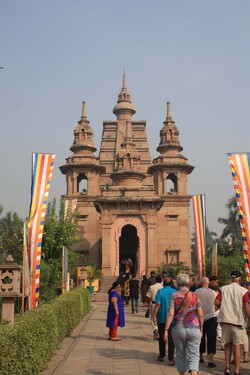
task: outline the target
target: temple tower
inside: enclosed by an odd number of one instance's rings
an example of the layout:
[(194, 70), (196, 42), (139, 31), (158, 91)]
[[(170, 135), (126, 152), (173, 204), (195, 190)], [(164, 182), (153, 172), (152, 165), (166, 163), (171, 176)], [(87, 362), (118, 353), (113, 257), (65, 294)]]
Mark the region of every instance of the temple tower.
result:
[[(122, 82), (122, 87), (116, 104), (112, 110), (117, 119), (103, 122), (103, 130), (99, 158), (94, 155), (96, 149), (93, 142), (93, 133), (86, 115), (86, 105), (83, 101), (82, 116), (74, 131), (74, 141), (71, 147), (72, 155), (66, 159), (66, 164), (59, 169), (66, 175), (67, 193), (64, 197), (68, 199), (77, 199), (80, 216), (79, 224), (83, 238), (82, 243), (76, 246), (76, 250), (85, 254), (85, 263), (94, 262), (101, 266), (105, 275), (119, 275), (119, 267), (122, 260), (126, 258), (132, 259), (134, 271), (139, 275), (156, 269), (160, 263), (183, 261), (187, 267), (190, 266), (189, 206), (191, 197), (187, 192), (187, 176), (194, 168), (187, 163), (187, 158), (181, 155), (182, 148), (179, 141), (179, 132), (171, 115), (170, 103), (167, 104), (167, 115), (160, 133), (160, 142), (157, 149), (159, 156), (152, 160), (148, 145), (146, 130), (146, 120), (133, 120), (136, 110), (126, 85), (126, 75), (124, 71)], [(87, 184), (81, 191), (80, 184), (83, 179)]]

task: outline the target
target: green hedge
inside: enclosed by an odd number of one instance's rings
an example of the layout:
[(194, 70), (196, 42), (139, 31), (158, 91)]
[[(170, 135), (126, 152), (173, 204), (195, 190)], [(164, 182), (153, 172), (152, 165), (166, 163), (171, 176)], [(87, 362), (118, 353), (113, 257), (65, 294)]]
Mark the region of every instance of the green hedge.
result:
[(77, 288), (72, 291), (65, 293), (55, 300), (47, 304), (41, 305), (36, 309), (28, 311), (22, 317), (16, 317), (15, 325), (0, 325), (0, 375), (35, 375), (40, 373), (47, 365), (54, 352), (58, 345), (65, 337), (70, 335), (72, 331), (89, 311), (91, 306), (91, 299), (88, 290), (83, 288)]

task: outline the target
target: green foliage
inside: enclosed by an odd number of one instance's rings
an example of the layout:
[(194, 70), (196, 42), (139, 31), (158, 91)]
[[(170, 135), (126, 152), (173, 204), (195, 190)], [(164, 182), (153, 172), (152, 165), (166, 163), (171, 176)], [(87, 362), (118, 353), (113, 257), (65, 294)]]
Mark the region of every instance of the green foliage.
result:
[(61, 293), (62, 281), (62, 262), (59, 258), (59, 260), (51, 260), (47, 262), (41, 259), (40, 268), (41, 266), (40, 279), (40, 290), (39, 303), (45, 303), (53, 299)]
[(77, 326), (81, 320), (90, 311), (90, 294), (85, 288), (79, 288), (69, 292), (65, 293), (51, 303), (43, 305), (34, 310), (28, 311), (24, 315), (17, 319), (14, 325), (0, 325), (0, 375), (10, 374), (21, 375), (38, 375), (47, 365), (59, 343), (67, 336), (71, 334), (73, 328)]
[(86, 277), (90, 285), (92, 285), (92, 284), (95, 280), (103, 278), (102, 277), (102, 273), (101, 269), (98, 269), (96, 265), (97, 264), (91, 264), (93, 265), (88, 265), (86, 268)]
[(1, 263), (5, 259), (7, 255), (11, 254), (15, 262), (22, 265), (22, 255), (23, 233), (23, 221), (16, 212), (8, 212), (5, 216), (0, 219), (0, 242), (1, 240), (0, 249), (0, 259)]
[(185, 266), (185, 262), (178, 262), (174, 264), (161, 263), (158, 267), (157, 270), (157, 274), (160, 275), (161, 275), (163, 271), (166, 271), (167, 273), (171, 273), (175, 278), (182, 270), (183, 272), (187, 271), (187, 267)]
[(62, 247), (64, 246), (68, 248), (73, 244), (79, 241), (77, 223), (77, 213), (68, 213), (65, 217), (64, 206), (64, 201), (61, 199), (60, 204), (59, 214), (57, 216), (56, 207), (56, 200), (54, 199), (53, 201), (48, 203), (45, 220), (43, 237), (42, 246), (42, 256), (45, 261), (47, 261), (60, 258), (62, 255)]
[(76, 266), (80, 255), (70, 250), (70, 246), (79, 240), (77, 225), (77, 214), (69, 211), (65, 217), (64, 201), (60, 200), (60, 207), (57, 215), (56, 199), (48, 203), (45, 220), (42, 247), (41, 271), (40, 276), (40, 292), (39, 303), (43, 303), (51, 300), (61, 292), (62, 286), (62, 250), (63, 246), (68, 247), (68, 259), (69, 271)]
[(224, 225), (224, 228), (222, 232), (221, 239), (225, 239), (229, 236), (231, 237), (233, 241), (241, 241), (241, 232), (239, 220), (237, 204), (236, 197), (232, 196), (228, 201), (226, 205), (226, 206), (228, 210), (228, 214), (227, 218), (218, 218), (219, 223)]
[(231, 257), (240, 252), (242, 255), (243, 258), (243, 249), (242, 242), (240, 241), (231, 242), (233, 243), (230, 245), (225, 241), (220, 241), (218, 244), (218, 255), (226, 257)]
[(236, 269), (240, 271), (242, 273), (243, 277), (243, 283), (245, 278), (244, 259), (243, 254), (241, 250), (237, 250), (232, 256), (226, 256), (228, 257), (222, 256), (218, 256), (218, 265), (220, 285), (223, 285), (228, 284), (229, 280), (230, 273), (234, 270)]

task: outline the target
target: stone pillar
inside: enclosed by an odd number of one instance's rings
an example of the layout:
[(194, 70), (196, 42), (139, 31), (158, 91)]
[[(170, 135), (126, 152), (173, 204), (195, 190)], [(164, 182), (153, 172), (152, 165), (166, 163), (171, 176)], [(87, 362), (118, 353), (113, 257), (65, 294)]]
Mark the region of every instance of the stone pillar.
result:
[(156, 225), (150, 224), (147, 227), (147, 234), (148, 254), (148, 260), (147, 258), (148, 265), (147, 269), (149, 273), (152, 270), (156, 270), (157, 268), (157, 251), (158, 247), (157, 242), (158, 244), (156, 230)]
[(148, 257), (148, 265), (147, 269), (149, 273), (152, 270), (156, 270), (158, 263), (158, 258), (157, 254), (158, 250), (157, 226), (157, 211), (155, 210), (151, 210), (148, 212), (147, 219), (147, 237)]
[(109, 215), (107, 210), (103, 210), (101, 216), (101, 221), (102, 241), (102, 271), (104, 276), (107, 275), (111, 275), (111, 269), (110, 252), (110, 248), (111, 244), (110, 243), (110, 239), (111, 225), (109, 221)]
[(111, 225), (104, 225), (106, 224), (102, 225), (102, 269), (103, 275), (111, 275), (110, 253), (110, 235)]
[(77, 193), (77, 181), (78, 173), (74, 172), (73, 173), (73, 194)]
[(15, 301), (16, 297), (21, 297), (20, 290), (20, 271), (22, 267), (16, 264), (13, 259), (11, 255), (9, 255), (4, 262), (0, 266), (0, 297), (2, 297), (2, 320), (9, 321), (12, 325), (14, 322), (14, 311)]

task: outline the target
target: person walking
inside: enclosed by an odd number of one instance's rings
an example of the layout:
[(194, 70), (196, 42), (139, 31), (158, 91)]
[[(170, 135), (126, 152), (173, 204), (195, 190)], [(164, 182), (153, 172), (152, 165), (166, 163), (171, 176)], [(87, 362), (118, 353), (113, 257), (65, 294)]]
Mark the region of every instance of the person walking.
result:
[(122, 285), (121, 283), (122, 291), (122, 298), (124, 302), (125, 305), (129, 305), (129, 300), (130, 292), (129, 287), (130, 275), (128, 274), (124, 274), (122, 277)]
[(142, 303), (144, 307), (147, 307), (147, 302), (148, 300), (146, 295), (148, 291), (149, 287), (148, 280), (146, 275), (143, 275), (143, 278), (140, 284), (141, 300)]
[(121, 339), (117, 337), (118, 326), (123, 327), (125, 326), (124, 305), (123, 301), (120, 295), (121, 291), (121, 287), (120, 283), (114, 282), (112, 286), (109, 290), (108, 295), (109, 301), (107, 315), (106, 327), (110, 328), (109, 329), (109, 335), (108, 339), (112, 341), (121, 341)]
[(163, 288), (162, 283), (161, 285), (162, 279), (163, 278), (159, 275), (157, 275), (155, 279), (155, 284), (151, 285), (147, 293), (148, 301), (149, 301), (148, 310), (150, 311), (152, 327), (153, 331), (153, 336), (156, 341), (158, 338), (158, 328), (157, 324), (154, 323), (153, 319), (153, 315), (155, 300), (156, 295), (158, 291), (159, 290)]
[(225, 357), (226, 367), (224, 371), (224, 375), (231, 375), (230, 363), (233, 347), (234, 345), (234, 364), (235, 368), (234, 375), (239, 375), (240, 371), (240, 349), (241, 345), (246, 345), (248, 339), (246, 331), (247, 323), (247, 319), (250, 318), (250, 311), (248, 291), (247, 289), (241, 286), (242, 276), (241, 272), (237, 270), (230, 273), (231, 284), (221, 287), (221, 293), (218, 294), (215, 301), (216, 305), (220, 310), (218, 317), (218, 321), (221, 325), (222, 329), (222, 337), (225, 347)]
[(150, 278), (149, 276), (148, 281), (149, 287), (155, 284), (156, 282), (156, 278), (155, 271), (151, 271), (150, 274)]
[(201, 301), (204, 318), (203, 331), (200, 347), (200, 363), (204, 363), (204, 356), (203, 356), (206, 351), (206, 344), (207, 342), (208, 365), (209, 368), (213, 368), (217, 366), (216, 365), (213, 360), (213, 358), (216, 353), (217, 326), (217, 319), (215, 309), (215, 299), (216, 295), (214, 291), (209, 288), (209, 279), (206, 277), (202, 277), (200, 283), (202, 287), (194, 291)]
[(132, 314), (134, 314), (134, 312), (138, 313), (138, 309), (139, 293), (139, 280), (136, 279), (136, 275), (134, 274), (133, 273), (132, 278), (129, 282), (130, 295), (131, 305)]
[[(153, 320), (154, 324), (158, 326), (159, 340), (159, 353), (158, 360), (162, 363), (166, 354), (166, 343), (164, 339), (164, 332), (166, 319), (170, 303), (171, 295), (176, 292), (176, 288), (175, 290), (172, 286), (173, 275), (166, 273), (164, 279), (164, 284), (162, 289), (158, 290), (155, 299), (155, 305), (153, 315)], [(171, 324), (168, 333), (168, 364), (173, 367), (175, 363), (174, 360), (174, 344), (172, 336), (172, 326)]]
[[(168, 334), (171, 323), (173, 324), (172, 333), (173, 339), (176, 349), (176, 358), (177, 370), (180, 375), (184, 375), (187, 369), (191, 375), (197, 375), (199, 370), (199, 348), (202, 334), (203, 324), (203, 314), (200, 301), (196, 294), (187, 290), (190, 283), (188, 274), (179, 274), (177, 277), (177, 285), (179, 289), (176, 293), (172, 294), (170, 304), (169, 310), (166, 321), (164, 338), (167, 343), (169, 339)], [(186, 362), (186, 351), (187, 353), (187, 365)]]

